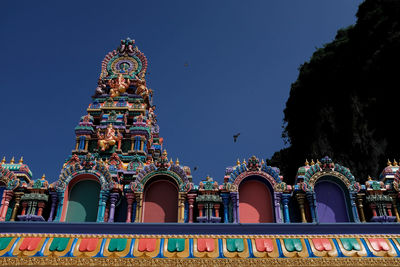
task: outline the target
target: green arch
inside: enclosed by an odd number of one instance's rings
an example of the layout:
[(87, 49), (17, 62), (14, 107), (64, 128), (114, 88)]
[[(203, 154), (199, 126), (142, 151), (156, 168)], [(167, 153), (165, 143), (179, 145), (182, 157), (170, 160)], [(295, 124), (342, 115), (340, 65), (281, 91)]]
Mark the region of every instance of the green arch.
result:
[(91, 180), (84, 180), (76, 183), (71, 189), (69, 193), (68, 205), (67, 210), (65, 222), (96, 222), (97, 216), (99, 199), (100, 191), (100, 185), (97, 181)]

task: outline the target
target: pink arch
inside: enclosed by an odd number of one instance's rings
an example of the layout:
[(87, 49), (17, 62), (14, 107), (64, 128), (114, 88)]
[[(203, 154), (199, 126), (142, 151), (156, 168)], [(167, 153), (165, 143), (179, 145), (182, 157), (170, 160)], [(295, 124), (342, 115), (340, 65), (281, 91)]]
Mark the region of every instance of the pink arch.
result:
[(239, 188), (240, 183), (246, 178), (252, 176), (256, 176), (264, 178), (272, 187), (273, 189), (276, 183), (276, 182), (274, 178), (268, 174), (264, 172), (258, 171), (249, 171), (242, 173), (236, 177), (236, 178), (233, 183), (234, 184)]
[(143, 222), (157, 223), (168, 222), (177, 222), (178, 216), (178, 188), (176, 184), (166, 179), (158, 179), (160, 180), (152, 181), (146, 186), (144, 191), (143, 206)]

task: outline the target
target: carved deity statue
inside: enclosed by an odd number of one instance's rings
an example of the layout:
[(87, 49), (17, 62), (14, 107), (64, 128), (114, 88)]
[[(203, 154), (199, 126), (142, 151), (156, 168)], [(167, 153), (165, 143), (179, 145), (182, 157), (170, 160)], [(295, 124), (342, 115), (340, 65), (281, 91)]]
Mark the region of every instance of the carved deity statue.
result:
[(151, 104), (150, 103), (150, 96), (154, 95), (152, 90), (147, 88), (146, 84), (146, 80), (143, 78), (144, 79), (140, 79), (137, 75), (136, 78), (136, 86), (137, 88), (135, 94), (143, 97), (144, 100), (147, 105)]
[(123, 74), (119, 74), (117, 79), (115, 80), (110, 80), (109, 82), (110, 88), (111, 86), (110, 92), (110, 96), (113, 97), (119, 96), (120, 94), (125, 93), (130, 84), (130, 80), (128, 79), (123, 78)]
[(117, 130), (117, 135), (111, 123), (107, 127), (105, 134), (106, 135), (101, 134), (99, 130), (99, 128), (97, 132), (98, 140), (98, 147), (102, 150), (100, 151), (104, 151), (113, 146), (118, 142), (120, 147), (120, 142), (122, 138), (122, 135)]

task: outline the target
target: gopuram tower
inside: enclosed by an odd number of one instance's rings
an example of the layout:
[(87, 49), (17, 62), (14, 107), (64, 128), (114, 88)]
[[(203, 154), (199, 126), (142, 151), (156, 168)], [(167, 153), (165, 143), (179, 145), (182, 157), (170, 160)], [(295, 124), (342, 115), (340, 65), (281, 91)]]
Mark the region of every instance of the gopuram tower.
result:
[[(57, 210), (54, 204), (50, 213), (55, 215), (54, 221), (78, 222), (83, 221), (112, 222), (183, 222), (188, 219), (184, 212), (187, 193), (192, 187), (190, 169), (179, 165), (179, 161), (168, 160), (166, 150), (163, 150), (163, 139), (159, 134), (152, 89), (148, 88), (146, 80), (147, 60), (145, 56), (137, 47), (133, 39), (121, 40), (120, 46), (106, 55), (101, 65), (101, 72), (96, 89), (86, 115), (82, 116), (78, 125), (75, 129), (76, 137), (76, 145), (61, 172), (60, 178), (53, 188), (54, 203), (58, 201)], [(146, 200), (142, 197), (146, 189)]]

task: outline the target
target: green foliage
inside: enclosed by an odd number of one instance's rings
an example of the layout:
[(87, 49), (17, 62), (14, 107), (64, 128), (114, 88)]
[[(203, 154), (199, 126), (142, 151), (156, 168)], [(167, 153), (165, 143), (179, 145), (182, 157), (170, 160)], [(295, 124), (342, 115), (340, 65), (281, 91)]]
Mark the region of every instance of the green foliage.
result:
[(268, 163), (278, 166), (286, 177), (286, 182), (293, 182), (298, 167), (303, 165), (306, 158), (319, 159), (326, 155), (330, 156), (334, 161), (348, 167), (359, 181), (365, 181), (368, 175), (377, 176), (388, 158), (399, 158), (400, 144), (395, 130), (398, 116), (397, 103), (399, 99), (400, 73), (400, 1), (380, 0), (366, 0), (359, 7), (356, 24), (338, 31), (334, 40), (315, 51), (310, 60), (300, 66), (298, 79), (292, 84), (284, 113), (284, 129), (283, 136), (289, 146), (274, 154)]

